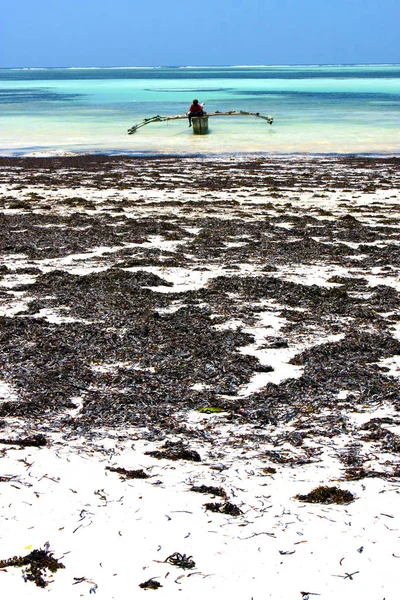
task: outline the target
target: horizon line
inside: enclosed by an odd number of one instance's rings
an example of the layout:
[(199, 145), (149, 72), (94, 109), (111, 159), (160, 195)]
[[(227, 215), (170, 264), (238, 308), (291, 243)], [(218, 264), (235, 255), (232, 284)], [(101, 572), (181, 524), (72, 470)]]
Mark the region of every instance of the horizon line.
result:
[(221, 68), (250, 68), (309, 67), (334, 67), (379, 66), (400, 66), (400, 63), (380, 62), (375, 63), (371, 62), (351, 63), (333, 63), (285, 63), (263, 64), (248, 64), (194, 65), (110, 65), (106, 66), (102, 65), (80, 65), (58, 66), (0, 66), (0, 70), (39, 70), (62, 69), (68, 70), (91, 69), (178, 69)]

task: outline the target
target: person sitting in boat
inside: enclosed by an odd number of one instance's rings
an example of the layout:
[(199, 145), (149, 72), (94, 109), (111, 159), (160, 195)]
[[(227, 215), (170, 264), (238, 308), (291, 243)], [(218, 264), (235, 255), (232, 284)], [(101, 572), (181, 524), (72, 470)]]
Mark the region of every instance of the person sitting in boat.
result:
[(191, 122), (192, 117), (197, 117), (202, 116), (205, 114), (203, 110), (204, 103), (200, 105), (198, 99), (194, 99), (192, 105), (191, 105), (188, 113), (187, 114), (189, 121), (189, 127), (193, 126), (192, 125), (192, 120)]

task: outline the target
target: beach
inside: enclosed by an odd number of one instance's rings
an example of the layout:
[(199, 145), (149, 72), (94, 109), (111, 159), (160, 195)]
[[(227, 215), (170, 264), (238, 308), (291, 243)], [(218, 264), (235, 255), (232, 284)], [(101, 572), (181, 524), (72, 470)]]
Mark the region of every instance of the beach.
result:
[(73, 599), (90, 596), (107, 600), (154, 595), (167, 599), (233, 598), (240, 600), (337, 599), (391, 600), (397, 597), (397, 572), (400, 559), (399, 523), (400, 461), (400, 312), (399, 293), (400, 159), (396, 157), (247, 154), (182, 156), (79, 155), (44, 157), (0, 157), (0, 206), (2, 226), (0, 265), (0, 497), (2, 520), (0, 535), (0, 588), (6, 597)]

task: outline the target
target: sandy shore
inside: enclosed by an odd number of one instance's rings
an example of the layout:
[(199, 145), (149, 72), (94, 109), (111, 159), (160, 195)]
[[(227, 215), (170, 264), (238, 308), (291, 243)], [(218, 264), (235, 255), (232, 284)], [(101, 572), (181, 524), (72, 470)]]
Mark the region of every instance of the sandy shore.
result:
[(70, 599), (90, 596), (107, 600), (156, 594), (160, 598), (264, 600), (351, 599), (391, 600), (397, 598), (397, 573), (400, 562), (399, 518), (400, 466), (400, 308), (399, 297), (400, 158), (310, 157), (147, 158), (78, 156), (50, 158), (0, 158), (0, 217), (1, 221), (0, 290), (0, 587), (5, 597)]

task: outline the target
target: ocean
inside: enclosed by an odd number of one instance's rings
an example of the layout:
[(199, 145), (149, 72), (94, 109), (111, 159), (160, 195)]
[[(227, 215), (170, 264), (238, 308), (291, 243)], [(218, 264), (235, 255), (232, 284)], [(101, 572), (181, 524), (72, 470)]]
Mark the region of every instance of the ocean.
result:
[[(400, 65), (333, 65), (329, 66), (268, 66), (116, 68), (0, 69), (0, 155), (62, 155), (73, 153), (209, 155), (247, 153), (291, 153), (400, 155)], [(185, 113), (195, 97), (204, 102), (206, 111), (245, 110), (273, 116), (273, 125), (254, 117), (218, 117), (210, 119), (209, 136), (194, 136), (185, 120), (147, 125), (133, 135), (127, 135), (128, 128), (143, 119), (159, 114), (164, 116)]]

